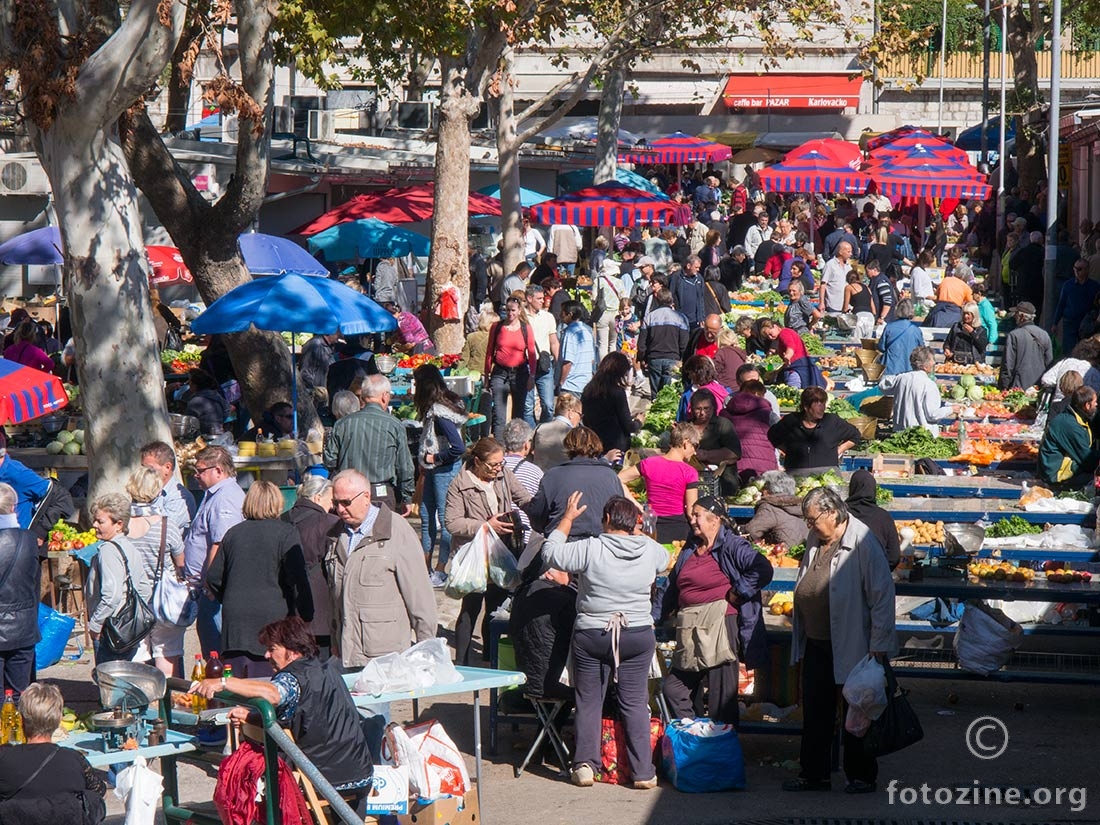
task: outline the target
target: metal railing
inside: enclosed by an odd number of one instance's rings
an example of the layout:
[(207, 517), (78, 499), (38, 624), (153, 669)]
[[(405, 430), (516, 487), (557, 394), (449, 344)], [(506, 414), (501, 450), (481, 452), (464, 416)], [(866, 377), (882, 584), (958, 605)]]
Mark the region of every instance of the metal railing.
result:
[[(940, 76), (939, 51), (929, 51), (915, 55), (907, 54), (887, 55), (879, 65), (879, 76), (884, 79), (900, 79), (913, 78), (919, 73), (924, 75), (926, 80), (937, 80)], [(1100, 80), (1100, 51), (1063, 51), (1061, 63), (1061, 78), (1072, 80)], [(948, 53), (945, 60), (943, 78), (950, 80), (980, 80), (983, 76), (983, 56), (981, 52), (966, 52), (958, 51)], [(1039, 79), (1049, 80), (1051, 72), (1051, 52), (1042, 50), (1036, 54)], [(990, 79), (1000, 80), (1000, 64), (999, 53), (993, 53), (990, 63)], [(1009, 53), (1007, 72), (1009, 81), (1014, 77), (1014, 59)]]

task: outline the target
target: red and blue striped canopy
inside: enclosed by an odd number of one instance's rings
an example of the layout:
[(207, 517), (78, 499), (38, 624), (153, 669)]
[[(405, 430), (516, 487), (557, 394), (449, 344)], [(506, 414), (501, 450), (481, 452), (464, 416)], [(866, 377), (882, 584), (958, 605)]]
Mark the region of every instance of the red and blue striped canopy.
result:
[(617, 227), (648, 223), (662, 225), (690, 225), (694, 221), (689, 206), (661, 199), (649, 193), (611, 181), (582, 189), (536, 205), (528, 210), (533, 221), (545, 225), (560, 223), (580, 226)]
[(864, 194), (872, 181), (866, 174), (853, 170), (843, 162), (816, 150), (810, 150), (796, 157), (789, 156), (782, 162), (766, 168), (757, 173), (761, 188), (767, 192), (789, 193), (794, 192), (840, 194)]
[(620, 153), (617, 160), (621, 163), (654, 164), (658, 163), (675, 164), (709, 162), (713, 163), (729, 159), (733, 153), (729, 146), (682, 133), (676, 132), (669, 136), (652, 141), (645, 147), (635, 147), (635, 151)]
[(984, 181), (986, 176), (970, 164), (964, 153), (962, 161), (929, 148), (917, 145), (904, 154), (899, 154), (873, 159), (866, 165), (863, 171), (870, 175), (884, 168), (890, 171), (902, 171), (906, 169), (921, 171), (929, 169), (938, 169), (946, 176), (968, 178), (974, 180)]
[(61, 380), (52, 374), (5, 359), (0, 359), (0, 424), (19, 424), (61, 409), (68, 404), (69, 400)]
[(863, 162), (863, 153), (856, 144), (847, 141), (830, 138), (819, 138), (810, 140), (787, 153), (784, 162), (802, 157), (814, 152), (842, 163), (853, 170), (858, 170)]
[(921, 198), (988, 199), (992, 191), (990, 186), (974, 176), (976, 170), (971, 167), (940, 160), (906, 164), (886, 161), (867, 169), (879, 192), (889, 198), (912, 197)]
[(870, 152), (871, 163), (919, 152), (921, 156), (933, 156), (939, 159), (950, 160), (963, 165), (969, 165), (970, 161), (966, 152), (953, 146), (942, 139), (926, 131), (916, 130), (879, 145)]
[(928, 134), (926, 131), (914, 126), (909, 125), (905, 125), (889, 131), (878, 134), (860, 142), (869, 151), (873, 151), (884, 145), (914, 132), (920, 132)]

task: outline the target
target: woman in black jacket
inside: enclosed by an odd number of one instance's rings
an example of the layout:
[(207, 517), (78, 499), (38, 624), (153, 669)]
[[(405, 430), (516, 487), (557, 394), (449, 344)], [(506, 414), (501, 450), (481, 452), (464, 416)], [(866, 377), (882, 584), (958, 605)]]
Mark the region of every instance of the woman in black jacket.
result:
[(877, 484), (873, 475), (865, 469), (854, 471), (849, 481), (848, 497), (846, 503), (851, 514), (866, 525), (883, 546), (891, 570), (897, 567), (900, 560), (900, 541), (895, 522), (890, 513), (876, 504)]
[(298, 487), (294, 506), (281, 516), (282, 520), (294, 526), (298, 532), (314, 609), (313, 619), (310, 625), (319, 649), (319, 655), (322, 662), (329, 657), (331, 638), (331, 623), (332, 613), (329, 588), (323, 572), (323, 560), (327, 546), (327, 534), (341, 522), (332, 512), (332, 484), (330, 479), (315, 475), (308, 475)]
[(592, 429), (578, 425), (565, 436), (564, 447), (569, 460), (565, 463), (548, 469), (544, 474), (536, 494), (526, 508), (532, 527), (536, 532), (547, 535), (557, 527), (565, 512), (569, 497), (573, 492), (580, 491), (587, 505), (586, 510), (574, 520), (568, 539), (572, 541), (600, 535), (603, 531), (602, 520), (603, 507), (611, 497), (622, 496), (623, 488), (617, 474), (603, 457), (604, 449), (600, 439)]
[(39, 637), (37, 608), (40, 594), (40, 567), (37, 542), (34, 534), (27, 530), (20, 529), (14, 512), (17, 500), (15, 490), (8, 484), (0, 483), (0, 655), (3, 665), (3, 688), (13, 690), (17, 697), (32, 681), (34, 666), (34, 649)]
[(768, 438), (772, 445), (784, 453), (784, 468), (788, 471), (824, 468), (837, 468), (841, 454), (861, 441), (861, 435), (855, 427), (835, 414), (825, 412), (828, 396), (825, 390), (819, 387), (810, 387), (803, 391), (798, 412), (788, 414), (769, 429)]
[(980, 322), (978, 305), (973, 302), (967, 302), (962, 309), (962, 320), (951, 325), (943, 344), (945, 360), (959, 364), (971, 364), (984, 362), (986, 349), (989, 343), (987, 332)]
[(641, 420), (631, 416), (626, 389), (632, 384), (633, 366), (629, 358), (621, 352), (612, 352), (601, 359), (596, 371), (582, 393), (582, 420), (585, 426), (593, 430), (599, 437), (605, 451), (616, 449), (624, 452), (630, 448), (631, 434), (640, 428)]
[(206, 575), (206, 586), (222, 604), (221, 656), (226, 665), (232, 665), (235, 676), (262, 678), (274, 675), (272, 664), (265, 657), (265, 647), (258, 642), (259, 631), (268, 623), (289, 616), (298, 616), (308, 623), (314, 618), (313, 601), (298, 530), (280, 519), (284, 499), (278, 487), (270, 482), (258, 481), (250, 486), (242, 506), (243, 521), (226, 532)]

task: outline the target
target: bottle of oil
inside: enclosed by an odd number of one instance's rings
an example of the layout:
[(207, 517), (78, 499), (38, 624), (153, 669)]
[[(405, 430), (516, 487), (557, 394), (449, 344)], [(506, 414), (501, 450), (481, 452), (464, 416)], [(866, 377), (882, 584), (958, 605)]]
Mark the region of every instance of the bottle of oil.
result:
[(211, 679), (220, 679), (223, 675), (224, 668), (217, 651), (211, 651), (209, 660), (207, 661), (205, 669), (205, 677)]
[(5, 693), (3, 706), (0, 710), (0, 743), (5, 745), (17, 743), (18, 733), (20, 728), (18, 711), (15, 704), (13, 690), (7, 689)]
[[(191, 680), (197, 682), (206, 678), (206, 668), (203, 660), (201, 654), (195, 654), (195, 662), (191, 674)], [(196, 715), (207, 708), (207, 701), (205, 697), (196, 693), (191, 696), (192, 710)]]

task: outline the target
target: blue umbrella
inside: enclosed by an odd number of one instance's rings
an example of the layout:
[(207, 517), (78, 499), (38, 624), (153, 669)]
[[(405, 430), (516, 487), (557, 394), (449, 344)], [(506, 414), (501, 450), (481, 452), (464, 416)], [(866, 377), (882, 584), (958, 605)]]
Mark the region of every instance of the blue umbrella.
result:
[[(231, 290), (219, 298), (191, 323), (193, 332), (204, 334), (242, 332), (254, 325), (257, 329), (297, 333), (361, 335), (374, 332), (390, 331), (397, 327), (396, 318), (371, 299), (334, 280), (289, 272), (278, 275), (258, 277)], [(295, 373), (292, 389), (294, 413), (294, 431), (297, 435), (297, 394), (296, 365), (292, 356)]]
[[(632, 188), (642, 190), (666, 200), (670, 199), (661, 189), (646, 178), (630, 170), (616, 167), (616, 181)], [(573, 192), (591, 186), (594, 176), (593, 169), (577, 169), (558, 176), (558, 186), (565, 192)]]
[(310, 255), (307, 251), (292, 241), (285, 238), (259, 233), (249, 233), (239, 236), (239, 245), (242, 258), (249, 272), (254, 275), (280, 275), (286, 273), (326, 276), (329, 274), (327, 268)]
[(324, 252), (327, 261), (339, 261), (366, 258), (402, 257), (410, 253), (420, 257), (426, 257), (430, 251), (430, 240), (421, 234), (397, 227), (373, 217), (338, 224), (308, 238), (307, 242), (311, 253)]
[(48, 226), (21, 234), (0, 245), (0, 264), (11, 265), (50, 265), (63, 263), (60, 234), (57, 226)]
[[(551, 196), (521, 187), (520, 192), (520, 200), (522, 208), (527, 208), (551, 199)], [(501, 195), (499, 185), (489, 185), (476, 190), (478, 193), (495, 198), (500, 199)]]

